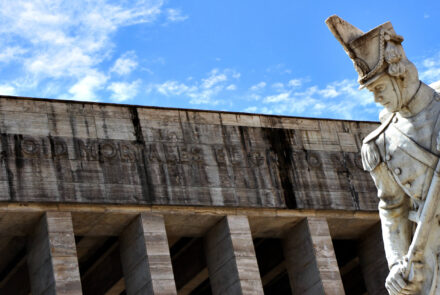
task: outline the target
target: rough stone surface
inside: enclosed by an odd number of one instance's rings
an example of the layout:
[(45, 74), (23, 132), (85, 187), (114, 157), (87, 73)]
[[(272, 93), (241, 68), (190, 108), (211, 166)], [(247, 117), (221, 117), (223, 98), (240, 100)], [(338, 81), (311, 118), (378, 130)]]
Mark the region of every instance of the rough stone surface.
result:
[(40, 220), (36, 226), (34, 232), (29, 238), (27, 262), (32, 294), (75, 294), (79, 295), (82, 294), (80, 277), (71, 216), (70, 212), (47, 212)]
[(264, 294), (256, 257), (248, 220), (246, 216), (226, 216), (207, 233), (204, 239), (204, 247), (212, 292), (214, 295), (223, 294)]
[(386, 291), (384, 283), (389, 271), (384, 251), (384, 247), (382, 239), (382, 234), (380, 224), (377, 224), (367, 231), (359, 241), (358, 248), (360, 263), (364, 280), (369, 295), (370, 294), (386, 294)]
[(127, 294), (157, 294), (168, 295), (177, 294), (171, 262), (169, 247), (163, 217), (159, 215), (141, 214), (130, 223), (120, 237), (120, 245), (121, 261), (123, 269)]
[(195, 205), (210, 206), (361, 210), (377, 210), (374, 184), (362, 169), (359, 152), (362, 138), (377, 127), (376, 123), (298, 118), (129, 106), (20, 98), (0, 97), (0, 142), (1, 156), (0, 179), (0, 200), (11, 202), (60, 202), (132, 204)]
[(288, 232), (283, 240), (284, 255), (286, 258), (286, 266), (289, 276), (291, 287), (295, 294), (316, 294), (341, 295), (345, 294), (331, 238), (328, 225), (325, 218), (310, 217), (303, 220)]

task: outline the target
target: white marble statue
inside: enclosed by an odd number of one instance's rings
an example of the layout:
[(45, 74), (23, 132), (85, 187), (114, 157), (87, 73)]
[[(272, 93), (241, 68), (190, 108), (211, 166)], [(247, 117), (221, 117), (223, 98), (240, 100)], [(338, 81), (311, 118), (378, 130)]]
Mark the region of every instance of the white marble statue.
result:
[(386, 255), (390, 271), (385, 283), (389, 294), (407, 294), (440, 295), (439, 257), (440, 253), (440, 212), (439, 208), (440, 188), (440, 161), (440, 95), (433, 89), (419, 80), (417, 69), (407, 58), (401, 44), (404, 38), (396, 34), (390, 22), (381, 25), (365, 33), (335, 15), (326, 20), (328, 26), (352, 60), (359, 75), (360, 88), (366, 88), (374, 94), (375, 101), (385, 107), (380, 116), (381, 126), (364, 139), (362, 149), (362, 158), (364, 169), (370, 172), (378, 191), (380, 216)]

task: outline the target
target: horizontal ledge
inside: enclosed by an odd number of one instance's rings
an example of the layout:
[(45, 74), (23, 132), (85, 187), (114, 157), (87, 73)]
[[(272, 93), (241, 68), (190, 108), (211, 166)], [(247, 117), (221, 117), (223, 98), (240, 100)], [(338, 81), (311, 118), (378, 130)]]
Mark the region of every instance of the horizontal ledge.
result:
[(63, 204), (59, 203), (55, 204), (51, 203), (0, 203), (0, 213), (34, 213), (50, 211), (63, 211), (93, 213), (117, 213), (136, 214), (146, 212), (161, 214), (208, 215), (215, 215), (219, 216), (230, 215), (245, 215), (249, 217), (255, 216), (258, 217), (283, 217), (287, 218), (292, 217), (326, 217), (340, 219), (362, 219), (379, 220), (379, 216), (377, 211), (360, 211), (338, 210), (323, 210), (301, 209), (284, 209), (262, 208), (241, 208), (206, 206), (207, 207), (189, 206), (139, 205), (126, 205), (116, 204), (112, 205), (92, 204)]

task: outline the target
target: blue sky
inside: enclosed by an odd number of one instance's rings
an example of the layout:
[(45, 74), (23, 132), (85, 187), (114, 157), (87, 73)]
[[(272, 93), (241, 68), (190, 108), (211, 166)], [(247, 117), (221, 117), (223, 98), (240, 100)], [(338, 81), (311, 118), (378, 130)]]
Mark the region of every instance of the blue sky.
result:
[(337, 14), (366, 32), (389, 19), (397, 32), (405, 37), (404, 45), (408, 58), (418, 66), (421, 79), (429, 84), (440, 80), (440, 1), (304, 1), (282, 0), (269, 1), (257, 0), (178, 0), (174, 1), (150, 0), (93, 1), (29, 0), (0, 0), (0, 94), (10, 95), (147, 105), (314, 117), (365, 120), (376, 120), (381, 107), (376, 105), (367, 90), (357, 90), (356, 74), (351, 62), (324, 23), (328, 15)]

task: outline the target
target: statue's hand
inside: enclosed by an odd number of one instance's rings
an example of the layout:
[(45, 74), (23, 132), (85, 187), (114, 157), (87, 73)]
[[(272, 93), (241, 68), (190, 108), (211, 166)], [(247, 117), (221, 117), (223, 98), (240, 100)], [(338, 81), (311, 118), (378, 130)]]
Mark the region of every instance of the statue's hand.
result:
[(391, 269), (386, 279), (385, 286), (388, 291), (390, 295), (411, 294), (413, 293), (404, 293), (408, 284), (403, 277), (403, 273), (402, 264), (398, 264), (394, 265)]
[[(422, 269), (423, 264), (419, 262), (414, 262), (409, 266), (405, 260), (398, 264), (394, 265), (391, 269), (386, 281), (385, 285), (390, 295), (410, 295), (417, 294), (420, 290), (423, 277), (421, 269)], [(404, 274), (408, 267), (411, 267), (409, 276), (408, 280), (404, 278)]]

